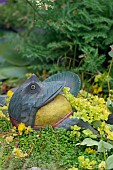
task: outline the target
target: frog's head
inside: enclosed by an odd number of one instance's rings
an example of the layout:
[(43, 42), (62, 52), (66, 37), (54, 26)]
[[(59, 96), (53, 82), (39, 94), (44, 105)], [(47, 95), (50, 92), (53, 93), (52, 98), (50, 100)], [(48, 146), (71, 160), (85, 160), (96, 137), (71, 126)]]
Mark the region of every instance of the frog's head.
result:
[(30, 78), (17, 89), (13, 95), (9, 104), (9, 112), (10, 118), (15, 120), (19, 122), (23, 122), (27, 125), (29, 125), (33, 126), (35, 119), (36, 113), (40, 107), (41, 107), (49, 102), (58, 94), (59, 94), (62, 89), (65, 85), (65, 82), (63, 81), (42, 82), (41, 82), (34, 73), (33, 74)]

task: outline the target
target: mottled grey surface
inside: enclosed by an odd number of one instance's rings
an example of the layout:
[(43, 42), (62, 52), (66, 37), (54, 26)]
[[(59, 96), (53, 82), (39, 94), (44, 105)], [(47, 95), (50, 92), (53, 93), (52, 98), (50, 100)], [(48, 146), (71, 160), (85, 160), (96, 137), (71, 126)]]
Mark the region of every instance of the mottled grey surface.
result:
[(66, 128), (64, 129), (70, 130), (70, 127), (76, 125), (83, 128), (88, 129), (90, 129), (94, 134), (98, 134), (98, 130), (97, 132), (88, 122), (84, 122), (83, 120), (75, 118), (68, 118), (66, 119), (57, 126), (57, 127), (62, 128)]
[(44, 105), (49, 102), (58, 94), (59, 94), (62, 89), (65, 85), (65, 82), (63, 81), (44, 82), (39, 81), (39, 79), (33, 74), (29, 80), (28, 80), (17, 89), (12, 97), (10, 102), (9, 105), (9, 109), (8, 109), (10, 117), (20, 122), (22, 122), (26, 124), (27, 125), (33, 126), (34, 124), (36, 113), (38, 109)]
[(0, 95), (0, 106), (4, 106), (6, 102), (5, 103), (5, 99), (7, 98), (7, 95)]
[(44, 82), (60, 81), (65, 81), (65, 85), (66, 87), (70, 87), (70, 93), (74, 95), (74, 96), (78, 96), (77, 95), (80, 89), (81, 85), (81, 81), (78, 75), (72, 72), (68, 71), (65, 72), (59, 73), (58, 73), (51, 76), (44, 80)]
[(108, 121), (107, 119), (106, 123), (113, 125), (113, 113), (108, 116)]

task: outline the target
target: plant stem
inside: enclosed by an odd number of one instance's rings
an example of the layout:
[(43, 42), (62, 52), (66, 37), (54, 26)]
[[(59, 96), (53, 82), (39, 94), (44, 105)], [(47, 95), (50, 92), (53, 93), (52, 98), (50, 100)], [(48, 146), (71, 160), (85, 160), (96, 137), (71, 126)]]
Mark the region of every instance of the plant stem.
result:
[(73, 67), (75, 67), (76, 55), (76, 46), (75, 44), (74, 51), (74, 58), (73, 63)]
[(39, 11), (35, 9), (35, 8), (29, 0), (26, 0), (26, 1), (33, 9), (41, 18), (43, 17), (37, 12)]
[(108, 72), (108, 92), (110, 96), (110, 79), (109, 81), (110, 72), (112, 67), (113, 61), (113, 57), (110, 63), (110, 66)]

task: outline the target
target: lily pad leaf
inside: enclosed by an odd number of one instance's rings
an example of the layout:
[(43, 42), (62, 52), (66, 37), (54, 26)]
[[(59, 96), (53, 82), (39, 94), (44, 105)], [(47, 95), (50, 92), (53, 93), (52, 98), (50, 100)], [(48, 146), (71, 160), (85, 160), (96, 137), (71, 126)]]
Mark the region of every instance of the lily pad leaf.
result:
[[(9, 63), (17, 66), (24, 66), (30, 64), (31, 61), (23, 58), (19, 52), (19, 44), (22, 44), (23, 43), (21, 38), (15, 34), (12, 34), (11, 32), (10, 38), (7, 37), (6, 39), (6, 36), (1, 39), (0, 40), (0, 57), (1, 55), (3, 59)], [(8, 36), (7, 33), (6, 35)]]
[(113, 155), (112, 155), (108, 157), (106, 161), (107, 170), (108, 169), (110, 169), (108, 170), (113, 169)]
[(105, 152), (107, 149), (108, 151), (113, 148), (113, 145), (112, 145), (107, 142), (105, 142), (101, 140), (98, 145), (98, 152)]
[(84, 139), (81, 143), (81, 145), (94, 146), (94, 145), (98, 146), (99, 141), (98, 143), (97, 141), (90, 138), (88, 138)]
[(7, 66), (9, 67), (0, 68), (0, 80), (12, 78), (20, 78), (24, 77), (27, 71), (25, 67), (19, 67), (11, 66)]

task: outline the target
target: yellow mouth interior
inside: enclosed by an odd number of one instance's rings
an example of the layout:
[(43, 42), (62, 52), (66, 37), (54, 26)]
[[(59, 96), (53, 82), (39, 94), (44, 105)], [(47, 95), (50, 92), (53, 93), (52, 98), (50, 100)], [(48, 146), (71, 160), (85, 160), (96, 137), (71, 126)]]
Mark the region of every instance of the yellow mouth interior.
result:
[(67, 100), (63, 95), (60, 94), (58, 95), (50, 102), (44, 106), (39, 109), (36, 114), (35, 122), (35, 126), (42, 126), (51, 125), (58, 122), (59, 121), (65, 117), (68, 113), (72, 112), (72, 109), (70, 104)]

